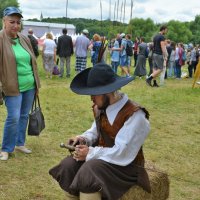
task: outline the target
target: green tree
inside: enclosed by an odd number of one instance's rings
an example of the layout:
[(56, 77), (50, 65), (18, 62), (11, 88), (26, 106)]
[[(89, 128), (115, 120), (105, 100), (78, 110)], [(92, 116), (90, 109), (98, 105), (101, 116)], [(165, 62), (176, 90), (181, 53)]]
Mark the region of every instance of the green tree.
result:
[(149, 18), (145, 19), (139, 18), (133, 18), (135, 19), (131, 19), (128, 26), (127, 31), (128, 33), (132, 34), (133, 37), (142, 37), (140, 36), (145, 37), (145, 39), (147, 42), (152, 40), (152, 37), (155, 33), (157, 28), (156, 27), (156, 26), (153, 21)]
[[(67, 18), (64, 17), (60, 18), (44, 18), (42, 21), (44, 22), (68, 24), (72, 24), (76, 26), (76, 33), (80, 33), (84, 28), (88, 29), (90, 33), (88, 37), (92, 38), (93, 34), (97, 33), (103, 36), (107, 36), (110, 39), (115, 37), (117, 33), (122, 33), (122, 32), (131, 34), (134, 39), (136, 36), (141, 37), (141, 36), (145, 37), (146, 42), (150, 42), (155, 34), (159, 31), (161, 24), (154, 24), (153, 20), (149, 18), (145, 19), (139, 18), (134, 18), (130, 20), (129, 24), (127, 24), (116, 21), (111, 22), (110, 20), (105, 20), (101, 22), (101, 21), (93, 19), (75, 18)], [(191, 42), (197, 44), (195, 43), (200, 43), (200, 15), (197, 15), (194, 21), (188, 22), (184, 22), (176, 21), (172, 20), (167, 23), (168, 27), (168, 33), (166, 37), (176, 42), (180, 42), (187, 43)], [(5, 2), (16, 2), (15, 0), (5, 1), (0, 0), (4, 4), (0, 4), (1, 13), (5, 6)], [(38, 21), (37, 19), (33, 21)]]
[(82, 22), (78, 22), (76, 25), (76, 33), (81, 33), (84, 28), (85, 28), (85, 24)]
[(3, 11), (6, 7), (11, 6), (19, 7), (19, 5), (17, 1), (18, 0), (0, 0), (0, 29), (2, 29), (2, 25)]
[(0, 0), (0, 16), (1, 20), (3, 16), (3, 11), (6, 7), (11, 6), (19, 7), (19, 2), (18, 4), (17, 0)]
[(168, 22), (168, 29), (167, 38), (176, 42), (180, 42), (187, 43), (190, 41), (191, 41), (192, 37), (192, 33), (189, 29), (186, 23), (173, 20), (172, 20)]
[(194, 21), (190, 22), (190, 29), (192, 33), (192, 38), (190, 42), (193, 41), (194, 44), (200, 44), (200, 15), (198, 15), (196, 16)]

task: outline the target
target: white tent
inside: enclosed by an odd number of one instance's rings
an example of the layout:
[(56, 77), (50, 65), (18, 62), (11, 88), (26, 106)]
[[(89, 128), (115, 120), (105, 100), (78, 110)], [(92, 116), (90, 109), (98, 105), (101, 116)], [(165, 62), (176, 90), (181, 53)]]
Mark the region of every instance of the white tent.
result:
[(42, 40), (46, 39), (46, 31), (42, 37), (39, 38)]

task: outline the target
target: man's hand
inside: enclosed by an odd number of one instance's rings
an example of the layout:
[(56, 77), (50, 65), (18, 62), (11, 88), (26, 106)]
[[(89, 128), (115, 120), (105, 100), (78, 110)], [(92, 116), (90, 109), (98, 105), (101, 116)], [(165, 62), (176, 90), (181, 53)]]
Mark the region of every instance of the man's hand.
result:
[(68, 144), (68, 145), (75, 146), (81, 144), (81, 145), (86, 144), (86, 142), (84, 138), (80, 136), (77, 136), (77, 137), (69, 139)]
[(85, 161), (87, 155), (89, 151), (89, 147), (86, 145), (76, 145), (75, 152), (74, 150), (73, 158), (77, 161)]

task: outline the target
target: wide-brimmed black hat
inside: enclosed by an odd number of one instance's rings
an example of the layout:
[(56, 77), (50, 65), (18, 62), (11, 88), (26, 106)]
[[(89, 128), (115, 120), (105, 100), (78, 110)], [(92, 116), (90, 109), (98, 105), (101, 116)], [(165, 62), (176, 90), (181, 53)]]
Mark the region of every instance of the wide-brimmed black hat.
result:
[(94, 66), (95, 67), (89, 68), (88, 68), (84, 70), (75, 76), (70, 85), (71, 90), (76, 93), (78, 94), (85, 95), (100, 95), (110, 93), (115, 91), (119, 89), (127, 84), (133, 80), (133, 77), (121, 77), (115, 74), (109, 65), (103, 63), (99, 63)]

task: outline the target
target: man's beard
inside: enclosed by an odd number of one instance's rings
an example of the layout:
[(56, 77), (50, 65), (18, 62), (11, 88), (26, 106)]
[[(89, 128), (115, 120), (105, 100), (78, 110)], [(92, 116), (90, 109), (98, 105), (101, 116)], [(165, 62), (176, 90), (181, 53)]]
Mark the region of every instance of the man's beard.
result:
[(106, 108), (110, 105), (110, 101), (109, 97), (105, 94), (103, 96), (103, 103), (101, 107), (98, 107), (99, 110), (106, 110)]

